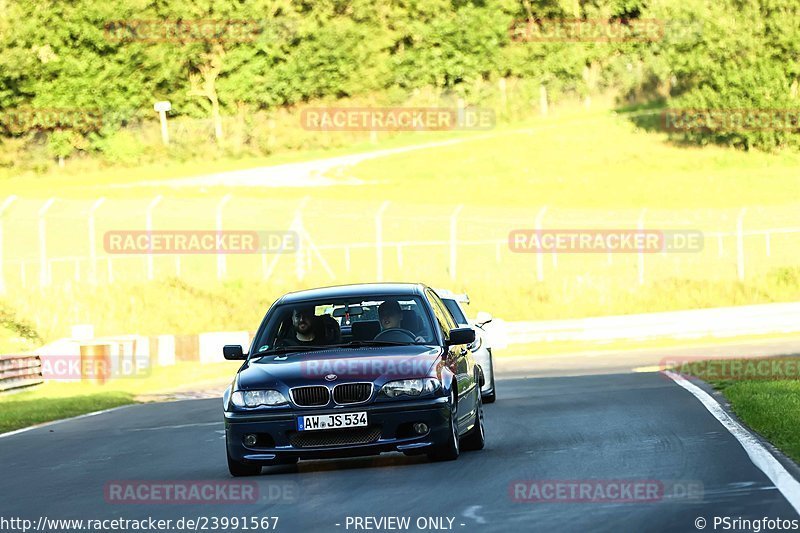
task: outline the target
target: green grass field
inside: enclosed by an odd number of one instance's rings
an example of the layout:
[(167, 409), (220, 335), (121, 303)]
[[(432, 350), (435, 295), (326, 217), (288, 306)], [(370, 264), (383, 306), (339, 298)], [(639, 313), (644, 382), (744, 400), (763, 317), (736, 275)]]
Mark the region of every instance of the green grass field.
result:
[[(716, 389), (721, 391), (729, 402), (732, 409), (748, 426), (768, 440), (795, 461), (800, 461), (800, 435), (797, 430), (800, 425), (800, 382), (795, 379), (770, 379), (764, 376), (759, 379), (731, 379), (734, 375), (730, 376), (726, 374), (726, 379), (711, 379), (702, 375), (712, 371), (720, 371), (720, 365), (707, 362), (695, 362), (695, 370), (689, 369), (691, 373), (703, 377)], [(746, 370), (748, 364), (757, 365), (759, 360), (725, 360), (728, 365), (740, 364)], [(750, 376), (743, 370), (741, 376), (745, 378)]]
[[(471, 312), (486, 310), (507, 320), (577, 317), (797, 300), (800, 296), (800, 233), (744, 236), (745, 280), (737, 280), (736, 218), (746, 205), (745, 230), (800, 227), (800, 155), (749, 153), (716, 147), (688, 148), (668, 143), (664, 134), (638, 129), (630, 119), (599, 108), (590, 112), (567, 105), (549, 115), (481, 133), (398, 135), (374, 145), (363, 143), (326, 152), (286, 154), (271, 159), (199, 162), (182, 165), (57, 174), (0, 181), (0, 193), (20, 196), (4, 217), (5, 318), (0, 325), (0, 349), (16, 352), (47, 340), (68, 336), (73, 324), (94, 323), (97, 335), (182, 333), (253, 329), (270, 302), (286, 291), (314, 286), (376, 280), (375, 216), (383, 201), (391, 200), (382, 217), (384, 280), (420, 280), (433, 286), (467, 291), (472, 299)], [(302, 224), (320, 252), (276, 256), (228, 255), (227, 278), (217, 281), (217, 257), (206, 255), (153, 257), (154, 281), (147, 280), (148, 259), (144, 256), (105, 256), (102, 237), (105, 230), (144, 230), (146, 205), (157, 195), (164, 195), (153, 216), (154, 229), (213, 229), (216, 205), (225, 194), (234, 194), (224, 211), (224, 228), (286, 230), (302, 205)], [(638, 283), (638, 257), (634, 254), (545, 254), (539, 265), (535, 254), (510, 253), (506, 243), (509, 230), (531, 227), (545, 205), (544, 228), (633, 228), (644, 213), (647, 228), (681, 228), (726, 233), (720, 237), (709, 236), (701, 253), (655, 254), (645, 257), (643, 285)], [(356, 179), (362, 184), (315, 187), (178, 187), (168, 180), (181, 176), (312, 159), (318, 157), (450, 140), (460, 141), (373, 159), (328, 174), (335, 182)], [(51, 195), (59, 198), (48, 212), (46, 234), (51, 286), (39, 288), (40, 274), (37, 211)], [(87, 210), (100, 195), (108, 199), (96, 213), (97, 287), (87, 282), (91, 272)], [(463, 204), (457, 223), (457, 271), (450, 272), (450, 215)], [(18, 332), (26, 327), (39, 336), (25, 341)], [(156, 185), (131, 186), (144, 179)]]

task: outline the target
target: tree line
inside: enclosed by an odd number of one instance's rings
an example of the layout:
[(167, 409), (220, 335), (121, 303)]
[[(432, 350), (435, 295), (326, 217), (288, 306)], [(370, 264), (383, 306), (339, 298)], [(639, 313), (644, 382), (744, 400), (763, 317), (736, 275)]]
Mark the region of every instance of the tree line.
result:
[[(791, 110), (797, 107), (800, 42), (800, 4), (793, 0), (261, 0), (118, 0), (109, 3), (92, 0), (1, 0), (0, 5), (0, 137), (18, 143), (46, 145), (57, 155), (106, 150), (115, 133), (143, 120), (154, 121), (153, 102), (168, 99), (172, 104), (171, 116), (211, 119), (219, 125), (222, 117), (280, 109), (311, 101), (330, 101), (379, 93), (402, 101), (402, 96), (429, 87), (480, 104), (483, 82), (510, 79), (527, 80), (552, 92), (589, 95), (611, 89), (637, 103), (654, 102), (669, 109), (758, 109)], [(676, 129), (670, 134), (690, 143), (716, 143), (769, 150), (797, 146), (797, 125), (731, 129), (709, 120), (700, 127)], [(70, 121), (67, 110), (83, 109), (91, 117)], [(226, 134), (218, 127), (216, 137)]]

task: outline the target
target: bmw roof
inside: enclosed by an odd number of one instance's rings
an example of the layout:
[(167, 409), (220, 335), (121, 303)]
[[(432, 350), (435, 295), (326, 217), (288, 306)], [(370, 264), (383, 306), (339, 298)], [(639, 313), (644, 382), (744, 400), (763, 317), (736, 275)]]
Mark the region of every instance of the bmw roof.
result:
[(288, 293), (275, 302), (280, 304), (315, 300), (327, 298), (338, 298), (352, 296), (382, 296), (423, 295), (426, 286), (420, 283), (364, 283), (316, 288)]

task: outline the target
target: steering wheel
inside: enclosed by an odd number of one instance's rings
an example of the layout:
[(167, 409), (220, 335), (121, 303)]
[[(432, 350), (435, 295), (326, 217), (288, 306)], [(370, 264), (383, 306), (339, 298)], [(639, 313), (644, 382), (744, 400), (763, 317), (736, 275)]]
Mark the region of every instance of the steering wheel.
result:
[(415, 342), (417, 336), (410, 331), (402, 328), (389, 328), (380, 332), (374, 339), (377, 341), (400, 342)]

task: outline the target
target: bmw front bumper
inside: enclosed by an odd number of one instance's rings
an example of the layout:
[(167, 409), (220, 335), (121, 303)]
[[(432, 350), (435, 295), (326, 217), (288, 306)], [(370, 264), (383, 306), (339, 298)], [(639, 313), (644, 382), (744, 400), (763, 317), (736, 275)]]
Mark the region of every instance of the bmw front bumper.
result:
[[(236, 461), (247, 463), (273, 464), (283, 460), (312, 459), (374, 455), (385, 452), (424, 453), (448, 439), (450, 435), (449, 423), (450, 415), (448, 397), (439, 397), (420, 400), (400, 400), (332, 408), (297, 409), (289, 408), (248, 412), (225, 412), (226, 441), (229, 455)], [(297, 432), (297, 420), (299, 416), (335, 414), (367, 411), (368, 423), (367, 428), (351, 428)], [(249, 434), (257, 435), (257, 443), (253, 446), (244, 445), (244, 437)], [(422, 422), (428, 426), (427, 432), (418, 435), (412, 426)]]

